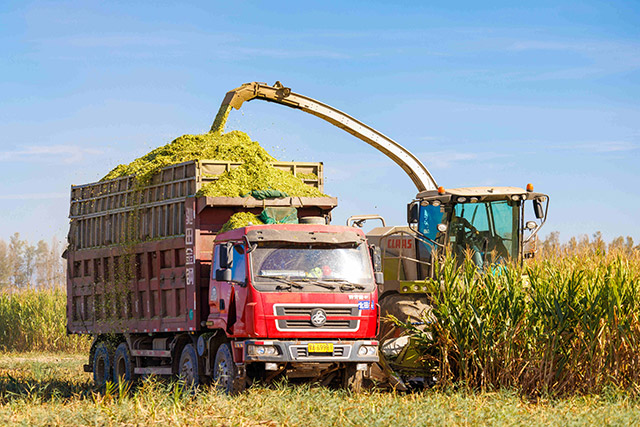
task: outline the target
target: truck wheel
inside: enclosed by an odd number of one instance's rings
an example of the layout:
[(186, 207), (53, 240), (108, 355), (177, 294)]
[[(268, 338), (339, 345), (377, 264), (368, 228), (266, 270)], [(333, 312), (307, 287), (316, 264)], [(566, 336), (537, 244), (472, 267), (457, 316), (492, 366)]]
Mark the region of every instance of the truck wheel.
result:
[(134, 380), (134, 362), (131, 356), (127, 343), (125, 342), (119, 344), (115, 352), (114, 361), (114, 375), (113, 379), (116, 384), (122, 381), (126, 382), (130, 382)]
[(186, 344), (183, 349), (180, 357), (178, 374), (181, 380), (184, 381), (186, 387), (191, 388), (197, 387), (200, 383), (199, 369), (198, 362), (198, 357), (195, 349), (192, 344)]
[(93, 374), (95, 386), (100, 388), (105, 386), (106, 382), (112, 380), (112, 371), (113, 351), (112, 346), (104, 342), (100, 342), (96, 346), (93, 357)]
[(364, 375), (364, 371), (356, 369), (356, 364), (348, 364), (343, 370), (343, 387), (348, 390), (355, 393), (359, 393), (363, 390)]
[(234, 395), (243, 391), (246, 385), (244, 379), (239, 377), (238, 369), (235, 364), (233, 358), (229, 344), (224, 343), (219, 346), (215, 359), (214, 374), (213, 379), (217, 389), (229, 395)]

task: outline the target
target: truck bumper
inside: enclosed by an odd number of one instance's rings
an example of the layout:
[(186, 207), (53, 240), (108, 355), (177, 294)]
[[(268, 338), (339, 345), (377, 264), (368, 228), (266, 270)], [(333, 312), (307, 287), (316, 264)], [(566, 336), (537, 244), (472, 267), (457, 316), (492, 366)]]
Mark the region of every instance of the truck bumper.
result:
[(278, 363), (291, 362), (337, 362), (360, 363), (373, 363), (378, 361), (378, 341), (333, 341), (329, 340), (317, 341), (292, 341), (270, 340), (247, 340), (233, 343), (237, 350), (241, 350), (245, 363), (258, 362), (274, 362)]

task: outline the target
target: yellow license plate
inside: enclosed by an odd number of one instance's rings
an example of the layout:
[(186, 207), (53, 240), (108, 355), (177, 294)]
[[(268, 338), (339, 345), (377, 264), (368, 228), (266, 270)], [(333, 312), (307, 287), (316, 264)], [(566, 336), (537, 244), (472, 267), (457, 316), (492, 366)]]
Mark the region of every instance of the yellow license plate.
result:
[(333, 353), (333, 343), (309, 343), (308, 346), (308, 352), (311, 353)]

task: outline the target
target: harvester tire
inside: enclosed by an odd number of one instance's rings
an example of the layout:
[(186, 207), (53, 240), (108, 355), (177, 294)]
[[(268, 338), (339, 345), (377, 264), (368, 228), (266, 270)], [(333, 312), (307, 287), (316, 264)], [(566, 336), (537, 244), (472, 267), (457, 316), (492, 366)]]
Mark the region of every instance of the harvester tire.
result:
[(380, 307), (381, 323), (378, 337), (379, 341), (382, 341), (399, 336), (403, 331), (386, 318), (391, 315), (403, 322), (419, 323), (424, 321), (425, 317), (428, 321), (433, 320), (432, 307), (429, 303), (427, 295), (417, 294), (400, 294), (396, 293), (385, 296), (379, 301)]

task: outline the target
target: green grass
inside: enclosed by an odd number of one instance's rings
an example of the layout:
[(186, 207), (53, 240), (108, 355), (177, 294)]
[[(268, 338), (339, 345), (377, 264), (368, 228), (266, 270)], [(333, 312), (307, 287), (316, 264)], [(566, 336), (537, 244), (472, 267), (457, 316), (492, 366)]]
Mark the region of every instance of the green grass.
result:
[(206, 387), (194, 395), (187, 393), (176, 383), (148, 380), (132, 391), (114, 389), (107, 393), (97, 393), (91, 388), (90, 375), (81, 371), (86, 355), (34, 353), (5, 353), (0, 356), (0, 423), (15, 425), (190, 425), (196, 423), (208, 425), (255, 426), (289, 425), (318, 426), (346, 426), (503, 425), (632, 425), (640, 418), (640, 403), (619, 393), (606, 394), (532, 403), (509, 391), (486, 393), (432, 391), (410, 394), (379, 392), (356, 394), (307, 385), (299, 386), (280, 385), (269, 388), (255, 387), (236, 397), (221, 395)]

